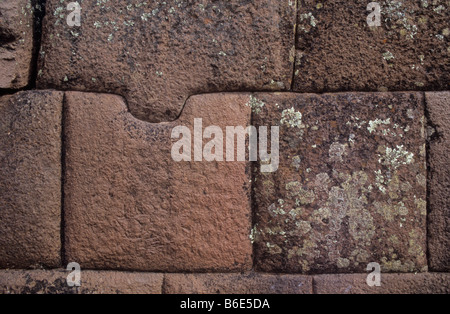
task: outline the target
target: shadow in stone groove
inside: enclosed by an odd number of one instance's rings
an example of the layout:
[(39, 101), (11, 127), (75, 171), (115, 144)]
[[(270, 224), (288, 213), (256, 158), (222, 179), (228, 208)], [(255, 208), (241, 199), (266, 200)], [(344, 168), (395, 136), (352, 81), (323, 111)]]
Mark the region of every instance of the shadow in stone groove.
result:
[(37, 66), (38, 57), (40, 50), (42, 34), (42, 22), (45, 16), (46, 12), (46, 0), (32, 0), (31, 2), (34, 9), (33, 37), (33, 49), (30, 68), (30, 76), (29, 80), (28, 89), (34, 89), (36, 86), (37, 77), (38, 73)]

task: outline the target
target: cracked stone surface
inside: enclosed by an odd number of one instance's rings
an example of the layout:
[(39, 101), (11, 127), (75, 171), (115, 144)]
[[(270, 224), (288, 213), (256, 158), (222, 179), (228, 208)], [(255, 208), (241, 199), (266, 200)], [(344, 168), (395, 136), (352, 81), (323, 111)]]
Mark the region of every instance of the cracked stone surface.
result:
[(71, 272), (61, 270), (45, 271), (41, 270), (31, 271), (22, 271), (0, 270), (0, 293), (3, 294), (161, 294), (161, 290), (164, 274), (145, 273), (110, 272), (106, 271), (81, 271), (81, 287), (69, 287), (67, 283), (67, 278)]
[(450, 143), (450, 92), (438, 92), (434, 93), (426, 93), (427, 106), (431, 123), (435, 128), (430, 135), (430, 149), (429, 153), (430, 167), (429, 179), (430, 197), (429, 229), (429, 236), (430, 268), (434, 271), (450, 271), (450, 171), (449, 167), (450, 161), (449, 151)]
[(264, 104), (258, 114), (254, 113), (254, 125), (280, 125), (280, 166), (277, 172), (265, 174), (256, 169), (255, 176), (256, 225), (253, 231), (253, 238), (255, 242), (255, 262), (258, 270), (273, 272), (326, 273), (343, 273), (364, 272), (370, 262), (380, 263), (383, 272), (418, 272), (427, 270), (426, 249), (426, 157), (424, 128), (425, 118), (423, 93), (350, 93), (317, 95), (311, 94), (261, 94), (253, 96)]
[(161, 271), (244, 271), (252, 268), (252, 248), (249, 236), (251, 227), (250, 188), (250, 168), (248, 162), (174, 162), (171, 156), (172, 145), (178, 140), (171, 140), (172, 128), (185, 125), (191, 129), (195, 118), (203, 118), (203, 127), (215, 125), (225, 130), (225, 126), (247, 126), (250, 122), (250, 108), (244, 105), (250, 100), (247, 94), (216, 94), (197, 96), (190, 98), (179, 120), (169, 123), (154, 124), (142, 122), (131, 115), (122, 99), (117, 96), (71, 92), (67, 92), (66, 141), (67, 145), (65, 197), (66, 259), (78, 262), (82, 268), (103, 269)]
[(28, 85), (33, 49), (33, 18), (35, 7), (33, 7), (30, 0), (6, 0), (0, 1), (0, 66), (1, 70), (0, 79), (0, 88), (9, 89), (17, 89), (22, 88)]
[(381, 27), (368, 27), (367, 18), (371, 12), (366, 10), (370, 1), (352, 0), (319, 1), (306, 0), (299, 6), (297, 36), (297, 52), (294, 91), (305, 92), (377, 91), (432, 90), (448, 90), (450, 86), (450, 49), (449, 0), (411, 1), (389, 0), (375, 1), (381, 5)]
[(125, 97), (134, 116), (142, 120), (152, 122), (171, 121), (177, 118), (187, 98), (191, 95), (212, 92), (251, 90), (285, 90), (290, 88), (293, 69), (295, 2), (271, 0), (246, 1), (242, 0), (220, 1), (198, 1), (194, 3), (176, 0), (142, 2), (135, 0), (125, 2), (117, 0), (100, 1), (90, 0), (82, 1), (81, 27), (69, 27), (66, 22), (67, 12), (64, 7), (68, 1), (48, 0), (39, 65), (38, 86), (42, 88), (114, 93)]
[(0, 268), (35, 268), (60, 266), (61, 239), (60, 235), (61, 213), (61, 128), (63, 93), (47, 91), (35, 91), (31, 92), (21, 92), (12, 96), (5, 96), (0, 98)]

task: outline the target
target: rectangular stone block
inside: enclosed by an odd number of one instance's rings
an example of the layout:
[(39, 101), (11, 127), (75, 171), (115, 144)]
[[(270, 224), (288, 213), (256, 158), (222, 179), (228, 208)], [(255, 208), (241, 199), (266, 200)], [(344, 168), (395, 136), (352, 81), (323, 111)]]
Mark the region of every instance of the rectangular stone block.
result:
[(254, 116), (255, 125), (280, 126), (280, 168), (272, 173), (263, 173), (256, 166), (255, 181), (256, 224), (253, 231), (257, 269), (270, 272), (319, 273), (343, 273), (364, 272), (369, 263), (374, 262), (381, 264), (383, 272), (419, 272), (427, 269), (426, 246), (426, 156), (424, 126), (425, 120), (423, 95), (419, 93), (343, 93), (322, 95), (304, 94), (256, 94), (255, 98), (263, 105)]
[(293, 55), (295, 43), (294, 27), (296, 15), (295, 1), (263, 0), (246, 1), (242, 0), (190, 1), (168, 0), (163, 1), (121, 0), (110, 0), (106, 1), (84, 0), (81, 4), (81, 26), (71, 27), (65, 22), (70, 12), (60, 0), (47, 0), (47, 12), (43, 29), (42, 51), (39, 62), (38, 88), (52, 88), (90, 92), (114, 93), (125, 97), (134, 116), (142, 120), (152, 122), (173, 121), (179, 116), (185, 102), (191, 95), (218, 92), (227, 92), (249, 90), (287, 90), (291, 87), (293, 67)]
[[(187, 161), (175, 162), (171, 155), (172, 146), (179, 140), (170, 138), (174, 127), (183, 126), (191, 133), (191, 138), (186, 138), (188, 144), (194, 136), (194, 119), (202, 119), (203, 128), (214, 125), (220, 127), (225, 135), (225, 126), (247, 126), (250, 122), (250, 108), (245, 106), (250, 96), (243, 94), (219, 94), (190, 97), (179, 120), (170, 123), (152, 124), (134, 118), (121, 98), (117, 96), (67, 92), (66, 97), (67, 102), (66, 131), (66, 173), (65, 196), (66, 253), (67, 260), (79, 263), (82, 268), (159, 271), (243, 271), (251, 269), (252, 263), (250, 190), (250, 168), (248, 162), (207, 162)], [(195, 153), (193, 144), (191, 154), (184, 151), (190, 157)]]
[(367, 274), (346, 274), (324, 275), (314, 276), (314, 291), (318, 294), (450, 294), (450, 274), (446, 273), (422, 273), (420, 274), (382, 274), (381, 279), (381, 286), (370, 287), (367, 283)]
[(449, 154), (450, 146), (450, 92), (438, 92), (434, 93), (426, 93), (427, 111), (428, 109), (430, 127), (429, 131), (429, 164), (430, 168), (429, 177), (429, 188), (430, 192), (429, 205), (430, 210), (428, 224), (429, 237), (428, 237), (430, 269), (434, 271), (450, 271), (450, 166), (450, 158)]
[[(411, 1), (389, 0), (371, 1), (351, 0), (318, 1), (306, 0), (299, 5), (297, 32), (296, 70), (294, 81), (294, 91), (319, 93), (324, 92), (365, 91), (448, 90), (450, 79), (450, 65), (449, 61), (450, 52), (449, 1)], [(378, 16), (373, 6), (368, 11), (368, 5), (372, 2), (378, 3), (380, 10)], [(368, 21), (375, 22), (377, 15), (380, 22), (379, 26), (369, 26)]]
[(164, 293), (171, 294), (312, 294), (312, 277), (297, 275), (279, 275), (248, 273), (244, 274), (167, 274), (165, 278), (165, 283), (163, 289)]
[(48, 91), (35, 91), (31, 92), (21, 92), (12, 96), (7, 96), (0, 98), (0, 268), (25, 268), (56, 267), (60, 266), (61, 236), (61, 157), (62, 111), (63, 93)]
[(33, 4), (36, 1), (26, 0), (4, 0), (0, 2), (0, 66), (1, 70), (0, 77), (0, 88), (9, 89), (17, 89), (22, 88), (28, 85), (31, 68), (31, 63), (33, 51), (33, 39), (34, 23), (33, 19), (36, 8)]
[(81, 287), (69, 287), (67, 283), (67, 278), (71, 272), (61, 270), (45, 271), (40, 270), (32, 271), (26, 271), (20, 270), (16, 271), (6, 270), (0, 271), (0, 294), (161, 294), (161, 290), (164, 274), (144, 273), (114, 272), (102, 271), (81, 271)]

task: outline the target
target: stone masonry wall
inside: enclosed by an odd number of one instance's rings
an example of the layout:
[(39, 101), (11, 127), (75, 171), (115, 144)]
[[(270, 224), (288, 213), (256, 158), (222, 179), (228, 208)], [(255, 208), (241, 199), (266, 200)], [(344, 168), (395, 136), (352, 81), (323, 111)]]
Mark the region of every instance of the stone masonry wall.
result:
[[(367, 7), (370, 1), (254, 0), (209, 1), (67, 0), (0, 0), (0, 293), (168, 293), (262, 293), (266, 294), (391, 293), (450, 293), (450, 37), (449, 0), (380, 0), (380, 25), (372, 26)], [(81, 287), (68, 287), (66, 265), (73, 262), (81, 265)], [(366, 281), (374, 263), (381, 268), (381, 286), (370, 287)], [(239, 136), (239, 128), (255, 127)]]

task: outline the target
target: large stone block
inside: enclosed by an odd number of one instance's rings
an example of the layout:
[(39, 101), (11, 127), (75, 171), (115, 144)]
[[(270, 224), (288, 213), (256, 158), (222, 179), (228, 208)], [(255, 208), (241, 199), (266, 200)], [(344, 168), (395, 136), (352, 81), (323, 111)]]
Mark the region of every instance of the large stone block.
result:
[(195, 94), (223, 91), (262, 90), (285, 90), (290, 88), (293, 69), (295, 1), (262, 0), (252, 1), (235, 0), (229, 1), (146, 1), (134, 0), (125, 2), (121, 0), (98, 1), (86, 0), (81, 3), (81, 27), (69, 27), (66, 22), (67, 15), (66, 6), (69, 1), (48, 0), (37, 86), (44, 88), (48, 87), (71, 90), (113, 93), (124, 96), (128, 101), (130, 110), (134, 116), (144, 121), (155, 122), (174, 120), (179, 114), (187, 98)]
[(169, 294), (312, 294), (312, 277), (297, 275), (278, 275), (266, 274), (246, 273), (244, 274), (167, 274), (165, 277), (163, 292)]
[(255, 195), (256, 209), (256, 225), (253, 233), (256, 244), (255, 258), (257, 269), (267, 271), (318, 273), (364, 272), (369, 262), (380, 263), (384, 272), (413, 272), (426, 270), (426, 156), (424, 126), (425, 118), (423, 94), (417, 93), (344, 93), (319, 95), (307, 94), (256, 94), (256, 98), (264, 105), (258, 114), (254, 113), (254, 124), (280, 126), (280, 165), (277, 172), (265, 174), (256, 169)]
[(367, 283), (367, 275), (363, 274), (322, 275), (318, 276), (314, 276), (314, 291), (318, 294), (450, 294), (450, 274), (446, 273), (423, 273), (421, 274), (381, 274), (381, 286), (370, 287)]
[(450, 65), (449, 61), (450, 53), (449, 4), (446, 0), (426, 1), (411, 1), (389, 0), (375, 1), (381, 5), (381, 26), (368, 27), (367, 18), (372, 12), (366, 10), (371, 1), (353, 0), (316, 1), (306, 0), (299, 6), (297, 34), (297, 52), (294, 90), (303, 92), (370, 91), (440, 90), (449, 88), (450, 76)]
[(429, 225), (428, 229), (429, 233), (429, 254), (430, 268), (434, 271), (450, 271), (450, 167), (450, 157), (449, 153), (450, 147), (450, 92), (437, 92), (435, 93), (426, 93), (427, 108), (429, 115), (430, 123), (435, 129), (431, 132), (429, 158), (430, 168), (429, 177), (430, 201)]
[(17, 89), (22, 88), (28, 85), (31, 68), (31, 64), (33, 49), (33, 18), (36, 7), (33, 6), (34, 1), (28, 0), (4, 0), (0, 2), (0, 66), (1, 70), (0, 79), (0, 88), (9, 89)]
[(192, 132), (195, 117), (203, 119), (203, 127), (215, 125), (225, 130), (225, 126), (247, 126), (250, 122), (250, 109), (244, 105), (250, 98), (246, 94), (219, 94), (190, 97), (179, 120), (170, 123), (152, 124), (138, 120), (131, 115), (122, 99), (118, 96), (67, 92), (66, 141), (67, 145), (65, 197), (66, 252), (68, 261), (78, 262), (82, 268), (160, 271), (213, 271), (250, 270), (252, 263), (252, 248), (249, 236), (251, 227), (250, 190), (250, 173), (249, 164), (245, 162), (174, 162), (171, 156), (172, 145), (177, 141), (171, 139), (172, 129), (177, 126), (187, 126)]
[(114, 272), (100, 271), (81, 271), (81, 287), (69, 287), (67, 283), (67, 279), (69, 272), (59, 270), (49, 271), (7, 271), (0, 271), (0, 293), (3, 294), (161, 294), (161, 290), (163, 281), (163, 274), (143, 273)]
[(0, 99), (0, 268), (56, 267), (60, 265), (61, 239), (60, 235), (61, 215), (61, 129), (63, 93), (46, 91), (37, 92), (22, 92), (12, 96), (6, 96)]

